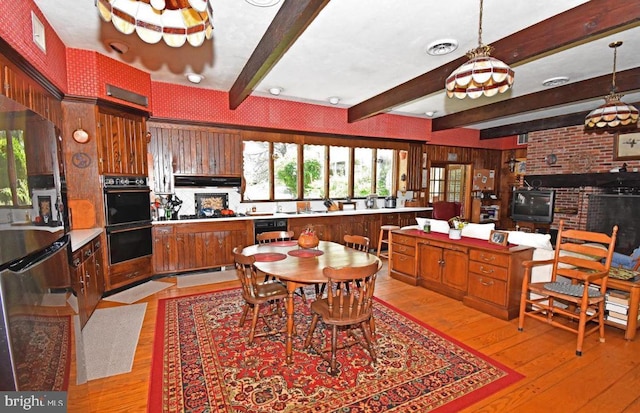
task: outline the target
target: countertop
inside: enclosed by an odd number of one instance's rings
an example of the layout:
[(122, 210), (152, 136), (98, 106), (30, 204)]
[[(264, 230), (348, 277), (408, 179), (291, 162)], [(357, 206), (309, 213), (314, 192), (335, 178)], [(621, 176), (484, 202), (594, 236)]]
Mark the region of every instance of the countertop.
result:
[(71, 247), (73, 252), (74, 252), (85, 245), (94, 238), (102, 233), (103, 228), (94, 228), (90, 229), (71, 230), (70, 233)]
[(218, 222), (244, 220), (255, 220), (264, 219), (285, 218), (292, 219), (313, 216), (321, 217), (330, 216), (340, 216), (395, 213), (432, 211), (433, 207), (403, 207), (401, 208), (354, 209), (331, 211), (323, 210), (313, 211), (306, 213), (285, 212), (265, 213), (257, 212), (258, 215), (239, 216), (223, 218), (208, 218), (180, 220), (170, 220), (154, 221), (152, 225), (161, 225), (181, 223), (187, 223), (210, 222), (214, 221)]

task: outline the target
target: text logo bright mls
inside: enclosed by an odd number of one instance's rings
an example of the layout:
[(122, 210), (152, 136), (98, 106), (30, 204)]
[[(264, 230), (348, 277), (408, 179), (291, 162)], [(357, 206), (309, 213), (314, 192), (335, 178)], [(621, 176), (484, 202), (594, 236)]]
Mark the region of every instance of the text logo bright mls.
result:
[(0, 392), (0, 411), (9, 413), (18, 412), (36, 412), (59, 413), (67, 413), (67, 392), (39, 392), (19, 391), (17, 392)]

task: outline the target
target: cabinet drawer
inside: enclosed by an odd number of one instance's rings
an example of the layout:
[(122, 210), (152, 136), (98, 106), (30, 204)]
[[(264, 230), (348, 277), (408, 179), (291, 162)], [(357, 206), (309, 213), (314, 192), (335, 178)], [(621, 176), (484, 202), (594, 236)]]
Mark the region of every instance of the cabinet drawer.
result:
[(469, 271), (475, 273), (481, 276), (486, 276), (506, 281), (508, 278), (508, 272), (506, 268), (482, 262), (470, 261), (469, 264)]
[(415, 237), (411, 237), (399, 234), (392, 234), (392, 240), (393, 244), (400, 244), (408, 246), (414, 247), (416, 243), (416, 241)]
[(413, 246), (409, 246), (401, 244), (396, 244), (394, 241), (392, 249), (393, 253), (397, 253), (413, 257), (415, 256), (415, 249)]
[(392, 254), (391, 266), (392, 270), (413, 276), (415, 276), (415, 257), (397, 253), (395, 250), (391, 252)]
[(472, 273), (469, 277), (468, 284), (468, 294), (475, 297), (504, 307), (507, 302), (507, 287), (506, 282), (489, 277)]
[(478, 261), (500, 266), (507, 267), (509, 263), (509, 256), (507, 255), (494, 253), (489, 251), (471, 249), (470, 254), (470, 260)]

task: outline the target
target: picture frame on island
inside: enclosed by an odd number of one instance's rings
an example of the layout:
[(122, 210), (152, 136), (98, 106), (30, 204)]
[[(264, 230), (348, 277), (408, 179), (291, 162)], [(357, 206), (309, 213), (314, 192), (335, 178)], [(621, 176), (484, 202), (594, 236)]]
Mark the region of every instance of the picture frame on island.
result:
[(614, 135), (614, 153), (613, 160), (640, 160), (640, 135), (639, 131), (634, 133), (618, 133)]
[(492, 230), (489, 237), (488, 241), (489, 243), (498, 245), (505, 246), (508, 244), (508, 232), (496, 230)]

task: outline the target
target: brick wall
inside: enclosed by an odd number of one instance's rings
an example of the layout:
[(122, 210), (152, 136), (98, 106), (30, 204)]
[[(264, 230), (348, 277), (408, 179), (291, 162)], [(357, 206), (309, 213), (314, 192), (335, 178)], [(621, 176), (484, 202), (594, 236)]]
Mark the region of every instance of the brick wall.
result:
[[(622, 161), (614, 160), (614, 134), (584, 134), (582, 126), (574, 126), (529, 133), (526, 162), (526, 173), (536, 175), (587, 173), (608, 173), (612, 168), (622, 166), (623, 162), (627, 163), (627, 171), (640, 170), (640, 160)], [(556, 209), (565, 212), (555, 213), (553, 226), (557, 226), (560, 219), (565, 220), (565, 226), (572, 228), (586, 229), (589, 195), (603, 192), (603, 188), (587, 187), (578, 188), (556, 188)], [(552, 165), (547, 164), (545, 157), (555, 154), (557, 159), (556, 163)]]

